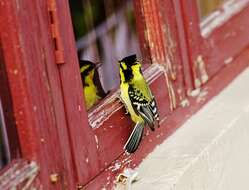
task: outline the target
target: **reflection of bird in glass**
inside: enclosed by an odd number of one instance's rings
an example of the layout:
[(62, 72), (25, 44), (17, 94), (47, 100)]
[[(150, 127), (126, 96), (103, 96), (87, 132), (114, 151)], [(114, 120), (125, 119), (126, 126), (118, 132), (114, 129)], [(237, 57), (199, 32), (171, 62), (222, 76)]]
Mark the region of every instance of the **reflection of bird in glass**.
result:
[(82, 79), (84, 93), (87, 109), (89, 109), (99, 101), (99, 100), (107, 95), (103, 89), (100, 80), (99, 75), (97, 69), (101, 64), (95, 64), (90, 61), (84, 60), (79, 60), (80, 64), (81, 79)]
[(143, 76), (141, 69), (141, 64), (137, 60), (136, 55), (132, 55), (122, 59), (119, 63), (120, 69), (120, 78), (121, 82), (120, 85), (121, 95), (120, 93), (121, 100), (124, 104), (127, 110), (130, 114), (132, 119), (136, 124), (124, 148), (129, 153), (135, 152), (139, 145), (142, 138), (144, 127), (147, 124), (153, 132), (156, 126), (159, 127), (159, 116), (157, 108), (156, 102)]

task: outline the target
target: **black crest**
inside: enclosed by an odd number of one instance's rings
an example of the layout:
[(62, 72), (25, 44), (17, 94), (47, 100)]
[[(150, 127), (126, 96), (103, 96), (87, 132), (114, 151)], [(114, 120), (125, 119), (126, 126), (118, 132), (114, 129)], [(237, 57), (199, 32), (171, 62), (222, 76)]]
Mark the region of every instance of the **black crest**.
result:
[(79, 60), (80, 66), (80, 68), (84, 66), (90, 65), (89, 66), (90, 68), (94, 68), (95, 66), (96, 65), (92, 62), (87, 60)]
[(129, 56), (128, 56), (124, 58), (121, 60), (120, 61), (120, 62), (124, 62), (128, 65), (133, 65), (137, 60), (136, 54), (134, 54)]

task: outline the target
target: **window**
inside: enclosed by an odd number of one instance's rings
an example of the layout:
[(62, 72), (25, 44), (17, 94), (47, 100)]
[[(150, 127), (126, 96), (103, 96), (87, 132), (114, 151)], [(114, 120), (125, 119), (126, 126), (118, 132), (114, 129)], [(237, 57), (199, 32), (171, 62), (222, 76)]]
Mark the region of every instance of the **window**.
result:
[(234, 0), (221, 0), (203, 1), (200, 0), (196, 1), (191, 1), (191, 3), (183, 1), (181, 3), (183, 16), (185, 20), (186, 39), (189, 50), (190, 63), (192, 70), (193, 81), (195, 88), (198, 88), (205, 83), (217, 73), (222, 68), (231, 62), (238, 53), (248, 45), (249, 40), (248, 36), (249, 28), (249, 24), (247, 20), (249, 9), (249, 1), (247, 0), (240, 1)]
[[(136, 33), (135, 21), (133, 5), (132, 1), (118, 0), (98, 1), (100, 0), (69, 0), (75, 37), (77, 46), (79, 59), (84, 60), (89, 60), (95, 63), (103, 63), (98, 69), (99, 75), (96, 80), (100, 80), (105, 93), (118, 88), (119, 82), (119, 74), (117, 61), (128, 55), (135, 54), (141, 59), (138, 41)], [(97, 87), (102, 91), (100, 86)]]
[[(228, 17), (217, 25), (212, 24), (213, 18), (203, 27), (198, 11), (197, 1), (156, 1), (152, 0), (144, 1), (105, 1), (95, 0), (70, 1), (74, 32), (71, 23), (68, 0), (29, 1), (21, 1), (17, 4), (13, 1), (4, 0), (0, 8), (6, 19), (0, 19), (1, 28), (0, 33), (4, 43), (6, 61), (2, 64), (4, 56), (0, 56), (1, 64), (0, 96), (5, 124), (1, 121), (1, 126), (6, 125), (5, 134), (14, 136), (8, 139), (10, 155), (18, 155), (18, 144), (11, 141), (19, 139), (9, 129), (15, 130), (15, 122), (12, 114), (6, 114), (6, 108), (10, 108), (7, 113), (12, 113), (12, 100), (20, 141), (20, 148), (24, 159), (35, 159), (40, 167), (39, 176), (45, 188), (49, 190), (51, 186), (60, 189), (73, 189), (77, 184), (79, 188), (85, 186), (96, 185), (93, 189), (99, 189), (104, 180), (109, 179), (120, 170), (114, 170), (119, 167), (133, 167), (158, 144), (175, 131), (182, 121), (183, 116), (181, 110), (180, 103), (187, 105), (186, 84), (190, 86), (194, 83), (196, 88), (200, 87), (218, 72), (220, 68), (229, 63), (237, 53), (249, 44), (248, 33), (249, 28), (247, 20), (249, 9), (248, 1), (227, 1), (230, 5), (224, 4), (216, 6), (237, 6)], [(123, 147), (132, 129), (133, 124), (125, 112), (117, 97), (118, 74), (114, 72), (110, 74), (103, 68), (99, 68), (100, 78), (105, 91), (114, 90), (107, 97), (88, 112), (83, 108), (81, 80), (77, 63), (77, 53), (75, 49), (75, 43), (78, 48), (79, 59), (87, 59), (93, 62), (102, 62), (103, 66), (110, 66), (117, 67), (116, 61), (131, 53), (143, 54), (143, 58), (148, 63), (153, 62), (145, 70), (144, 75), (148, 81), (158, 103), (161, 122), (161, 127), (153, 133), (146, 131), (141, 147), (136, 154), (128, 157), (124, 154)], [(63, 53), (63, 61), (57, 62), (55, 58), (58, 47), (54, 46), (53, 39), (58, 39), (59, 44), (62, 48), (59, 53)], [(131, 12), (135, 14), (140, 49), (139, 51), (134, 24), (135, 22)], [(3, 65), (9, 68), (8, 78), (2, 76)], [(48, 174), (58, 180), (56, 185), (49, 181)], [(132, 47), (124, 46), (123, 42), (127, 42)], [(114, 168), (109, 167), (112, 163), (116, 164)], [(210, 13), (205, 13), (205, 18), (209, 17)], [(106, 172), (104, 177), (98, 174)], [(34, 38), (29, 38), (32, 32)], [(84, 20), (90, 21), (87, 25)], [(8, 89), (10, 85), (12, 94)], [(27, 100), (24, 105), (22, 100)], [(97, 182), (93, 182), (94, 177)]]
[[(71, 115), (69, 124), (70, 133), (72, 141), (72, 146), (78, 174), (84, 182), (91, 180), (93, 176), (103, 172), (107, 166), (124, 153), (123, 147), (131, 132), (134, 124), (130, 119), (128, 115), (125, 115), (125, 110), (118, 98), (118, 90), (115, 90), (115, 84), (112, 89), (114, 89), (105, 99), (87, 112), (82, 111), (78, 102), (75, 106), (75, 99), (72, 99), (72, 93), (67, 89), (72, 89), (72, 85), (68, 80), (79, 74), (73, 64), (64, 64), (60, 68), (66, 70), (67, 75), (61, 75), (62, 83), (65, 89), (67, 105), (71, 110), (67, 114)], [(158, 103), (160, 117), (164, 126), (166, 118), (180, 103), (184, 98), (185, 94), (182, 75), (179, 49), (175, 43), (177, 40), (175, 23), (166, 17), (170, 16), (174, 19), (173, 10), (173, 5), (165, 3), (157, 3), (153, 1), (149, 3), (145, 3), (141, 1), (119, 1), (125, 4), (120, 3), (115, 14), (115, 18), (117, 18), (118, 12), (122, 7), (134, 8), (134, 12), (136, 19), (136, 24), (139, 41), (139, 46), (143, 56), (140, 60), (144, 63), (154, 63), (144, 66), (144, 75), (151, 87), (153, 93)], [(140, 54), (138, 49), (133, 50), (124, 48), (122, 51), (116, 51), (116, 47), (120, 48), (123, 46), (111, 46), (108, 52), (118, 56), (112, 59), (112, 64), (117, 66), (116, 62), (123, 57), (129, 55), (130, 52)], [(105, 49), (101, 48), (101, 43), (97, 41), (97, 46), (95, 36), (94, 47), (94, 56), (83, 58), (95, 62), (101, 61), (104, 57), (104, 53), (98, 54)], [(166, 128), (161, 127), (159, 132), (151, 133), (146, 131), (147, 136), (144, 138), (152, 138), (154, 143), (166, 133)], [(120, 31), (125, 33), (125, 35), (119, 35), (129, 41), (126, 37), (127, 31), (132, 31), (135, 38), (135, 30), (128, 30), (127, 26), (122, 25), (126, 27)], [(65, 52), (67, 61), (72, 63), (72, 54)], [(122, 45), (124, 39), (120, 38), (118, 41), (113, 40), (114, 44)], [(110, 20), (105, 17), (102, 22), (107, 27)], [(79, 108), (76, 113), (81, 116), (76, 123), (75, 108)], [(87, 51), (84, 50), (78, 51), (78, 55), (83, 56)], [(82, 97), (82, 93), (79, 89), (77, 92), (77, 99)], [(111, 31), (112, 37), (118, 36), (119, 32)], [(92, 34), (96, 35), (99, 24), (93, 30)], [(71, 18), (75, 14), (72, 10), (72, 2), (69, 2), (71, 7)], [(87, 173), (81, 170), (83, 164), (86, 169)], [(69, 70), (73, 73), (72, 77), (69, 77)], [(74, 26), (74, 34), (78, 39), (76, 31)], [(92, 36), (88, 36), (85, 40), (87, 42)], [(67, 39), (65, 44), (74, 44), (67, 42), (71, 39)], [(103, 61), (103, 65), (110, 64)], [(146, 147), (152, 144), (145, 143)], [(99, 3), (108, 1), (96, 1)], [(80, 3), (77, 8), (83, 6)], [(166, 55), (169, 50), (170, 56)], [(89, 3), (89, 1), (84, 1), (84, 3)], [(128, 32), (130, 37), (132, 32)], [(76, 40), (76, 44), (81, 41)], [(145, 145), (141, 145), (141, 150), (144, 146)], [(100, 9), (106, 11), (106, 8)], [(64, 32), (69, 30), (61, 30)], [(148, 147), (144, 149), (148, 151)], [(106, 19), (109, 22), (105, 23)], [(122, 23), (119, 20), (118, 24)], [(72, 19), (74, 25), (75, 21)], [(71, 48), (67, 46), (64, 48)], [(167, 73), (165, 72), (167, 66)], [(115, 1), (109, 1), (114, 3)], [(135, 24), (135, 21), (131, 22)]]

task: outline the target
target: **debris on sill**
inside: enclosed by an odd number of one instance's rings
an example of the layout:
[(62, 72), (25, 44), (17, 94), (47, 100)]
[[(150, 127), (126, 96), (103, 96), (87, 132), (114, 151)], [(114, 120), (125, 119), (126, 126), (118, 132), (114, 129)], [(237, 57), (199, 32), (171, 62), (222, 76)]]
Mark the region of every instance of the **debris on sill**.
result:
[(189, 96), (194, 97), (198, 96), (201, 90), (202, 89), (199, 88), (192, 90), (189, 95)]
[(131, 185), (137, 181), (138, 181), (138, 173), (137, 171), (130, 168), (126, 168), (128, 169), (124, 169), (124, 171), (118, 175), (115, 182), (116, 186), (115, 185), (115, 190), (131, 190)]
[(206, 97), (208, 93), (207, 89), (202, 89), (204, 90), (201, 90), (196, 100), (197, 103), (204, 102), (206, 99)]
[(188, 99), (183, 99), (180, 103), (180, 104), (184, 109), (184, 107), (188, 107), (190, 104)]

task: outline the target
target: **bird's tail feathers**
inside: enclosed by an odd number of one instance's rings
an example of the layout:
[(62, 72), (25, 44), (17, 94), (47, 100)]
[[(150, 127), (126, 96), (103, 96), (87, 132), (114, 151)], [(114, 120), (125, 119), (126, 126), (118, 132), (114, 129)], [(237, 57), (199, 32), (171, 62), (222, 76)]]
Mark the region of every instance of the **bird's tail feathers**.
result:
[(143, 135), (144, 127), (144, 123), (137, 123), (134, 128), (131, 134), (124, 147), (125, 150), (129, 153), (134, 153), (137, 149), (141, 141)]

